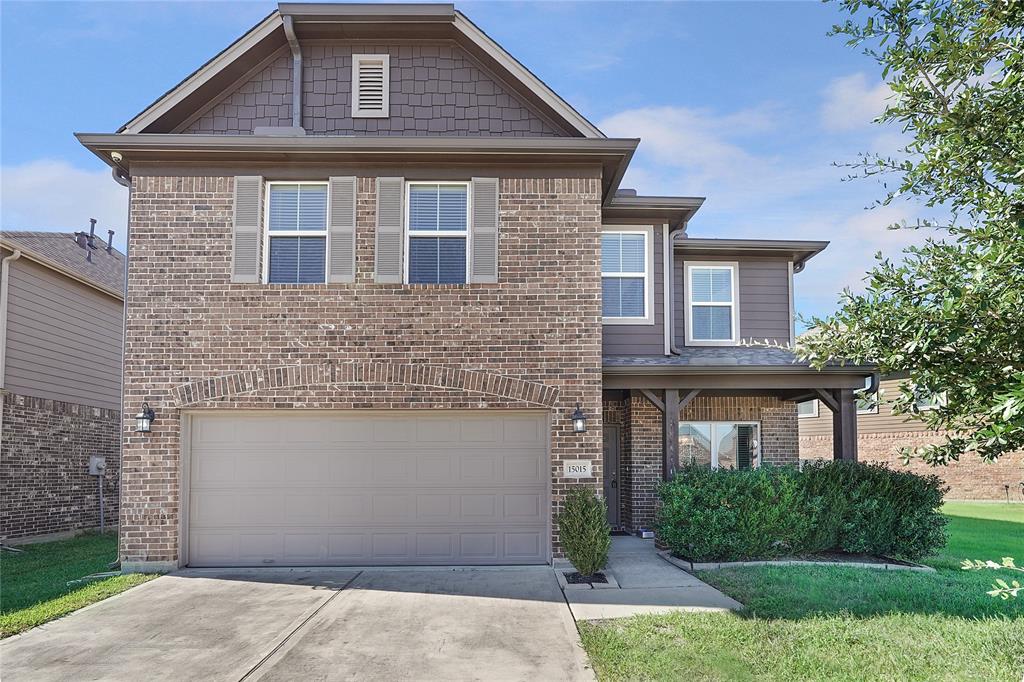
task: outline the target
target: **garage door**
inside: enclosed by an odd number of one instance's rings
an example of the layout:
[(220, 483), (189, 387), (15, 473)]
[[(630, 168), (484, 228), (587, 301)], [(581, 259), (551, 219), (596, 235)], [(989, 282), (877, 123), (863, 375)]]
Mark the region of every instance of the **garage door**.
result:
[(548, 434), (544, 412), (444, 411), (334, 412), (197, 413), (191, 417), (189, 482), (188, 559), (191, 566), (259, 566), (457, 564), (534, 564), (548, 561)]

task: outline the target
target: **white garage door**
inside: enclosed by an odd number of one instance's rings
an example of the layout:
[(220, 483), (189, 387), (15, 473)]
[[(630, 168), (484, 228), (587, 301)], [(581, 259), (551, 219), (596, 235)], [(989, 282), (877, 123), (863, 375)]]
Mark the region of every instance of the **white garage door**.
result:
[(424, 410), (377, 412), (214, 412), (193, 414), (190, 429), (191, 455), (189, 472), (188, 559), (191, 566), (269, 566), (425, 564), (538, 564), (548, 560), (548, 434), (545, 413), (529, 412)]

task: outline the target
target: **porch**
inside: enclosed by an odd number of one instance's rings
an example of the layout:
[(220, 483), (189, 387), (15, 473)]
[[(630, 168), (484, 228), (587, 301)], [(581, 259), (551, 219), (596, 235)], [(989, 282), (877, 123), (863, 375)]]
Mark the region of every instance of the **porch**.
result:
[(672, 477), (680, 466), (690, 464), (737, 468), (799, 464), (798, 403), (815, 397), (833, 412), (835, 459), (857, 460), (856, 395), (864, 391), (865, 377), (873, 377), (873, 367), (838, 365), (818, 371), (797, 360), (792, 352), (784, 348), (743, 346), (720, 348), (685, 348), (680, 355), (665, 357), (637, 356), (611, 356), (604, 359), (603, 423), (604, 427), (604, 491), (611, 525), (633, 533), (652, 526), (657, 504), (657, 486)]

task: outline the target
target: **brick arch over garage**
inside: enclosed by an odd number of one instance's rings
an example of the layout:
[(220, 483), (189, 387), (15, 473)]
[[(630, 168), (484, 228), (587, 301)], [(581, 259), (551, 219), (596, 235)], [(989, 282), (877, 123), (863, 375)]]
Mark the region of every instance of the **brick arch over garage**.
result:
[(179, 385), (170, 390), (176, 407), (183, 408), (206, 402), (226, 399), (276, 389), (302, 387), (322, 387), (392, 384), (456, 390), (497, 397), (544, 407), (553, 407), (557, 400), (558, 388), (482, 370), (469, 370), (433, 365), (366, 362), (350, 363), (302, 364), (233, 373)]

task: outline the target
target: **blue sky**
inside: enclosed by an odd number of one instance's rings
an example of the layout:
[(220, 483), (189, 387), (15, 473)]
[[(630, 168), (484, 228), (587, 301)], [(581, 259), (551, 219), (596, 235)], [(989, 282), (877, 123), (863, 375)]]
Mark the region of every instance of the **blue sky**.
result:
[[(644, 138), (624, 185), (647, 194), (706, 195), (707, 201), (690, 226), (691, 236), (828, 239), (833, 244), (797, 277), (797, 309), (803, 315), (829, 312), (843, 286), (857, 288), (875, 250), (896, 255), (902, 246), (921, 240), (921, 233), (885, 230), (888, 223), (917, 216), (911, 204), (864, 211), (882, 191), (873, 181), (840, 182), (846, 171), (831, 164), (855, 159), (857, 151), (894, 149), (900, 135), (872, 124), (887, 94), (873, 62), (826, 33), (839, 16), (834, 5), (809, 2), (740, 2), (618, 3), (464, 2), (456, 6), (610, 136)], [(0, 127), (2, 174), (1, 220), (5, 229), (65, 229), (85, 226), (89, 217), (99, 218), (101, 229), (114, 228), (123, 247), (127, 197), (102, 164), (76, 142), (72, 132), (112, 132), (275, 8), (271, 2), (2, 2), (2, 91)]]

